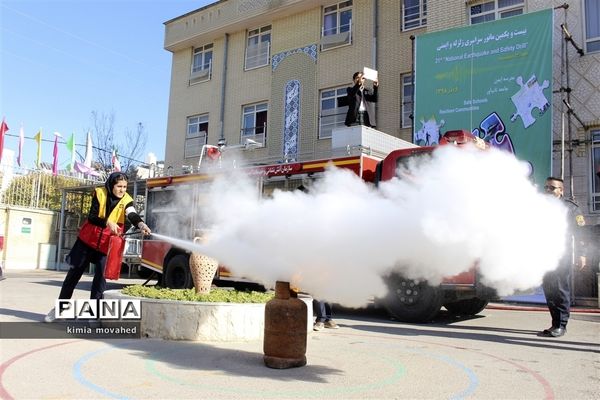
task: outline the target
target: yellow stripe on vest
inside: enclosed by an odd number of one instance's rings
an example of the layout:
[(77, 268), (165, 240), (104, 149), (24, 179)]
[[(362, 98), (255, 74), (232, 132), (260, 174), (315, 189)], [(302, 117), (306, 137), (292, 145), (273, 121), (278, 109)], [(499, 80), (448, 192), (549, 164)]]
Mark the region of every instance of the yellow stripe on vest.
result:
[[(125, 220), (125, 206), (134, 200), (127, 192), (119, 201), (106, 220), (120, 224), (124, 224)], [(103, 187), (99, 188), (96, 188), (95, 191), (99, 204), (99, 210), (98, 217), (104, 220), (106, 213), (106, 207), (108, 195), (108, 190)]]

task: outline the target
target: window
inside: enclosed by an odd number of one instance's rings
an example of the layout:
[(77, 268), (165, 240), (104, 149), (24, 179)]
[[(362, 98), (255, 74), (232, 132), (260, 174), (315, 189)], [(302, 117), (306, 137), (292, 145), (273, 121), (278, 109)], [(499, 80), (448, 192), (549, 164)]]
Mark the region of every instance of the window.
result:
[(198, 116), (188, 117), (187, 124), (187, 129), (185, 141), (184, 158), (199, 157), (201, 154), (202, 146), (207, 143), (208, 125), (208, 114)]
[(596, 173), (600, 170), (600, 129), (596, 129), (591, 131), (592, 147), (591, 155), (592, 159), (592, 169), (591, 173), (592, 177), (592, 211), (600, 211), (600, 179)]
[(248, 144), (257, 143), (264, 147), (266, 141), (267, 129), (268, 103), (259, 103), (261, 104), (248, 105), (243, 107), (243, 111), (241, 135), (241, 144)]
[(213, 48), (213, 44), (207, 44), (207, 45), (195, 48), (194, 47), (190, 79), (190, 84), (206, 81), (211, 79), (212, 64)]
[(585, 21), (586, 43), (585, 42), (586, 52), (595, 52), (600, 51), (600, 0), (585, 0)]
[(329, 6), (323, 8), (323, 22), (321, 44), (322, 50), (329, 48), (352, 43), (351, 42), (352, 20), (352, 0), (345, 1)]
[(270, 61), (271, 28), (271, 26), (269, 25), (264, 27), (248, 31), (248, 35), (246, 51), (245, 66), (246, 70), (263, 66), (269, 65)]
[(402, 97), (401, 101), (402, 105), (401, 124), (401, 128), (408, 128), (412, 126), (412, 121), (411, 116), (413, 112), (413, 89), (412, 74), (407, 74), (402, 76)]
[(347, 95), (346, 87), (340, 87), (321, 91), (320, 100), (320, 111), (319, 134), (319, 139), (332, 138), (332, 129), (344, 126), (345, 119), (348, 108), (346, 99)]
[(402, 12), (403, 30), (406, 30), (426, 26), (427, 20), (427, 0), (403, 0)]
[(471, 6), (470, 9), (470, 18), (471, 24), (474, 24), (491, 21), (512, 16), (524, 14), (524, 0), (495, 0)]

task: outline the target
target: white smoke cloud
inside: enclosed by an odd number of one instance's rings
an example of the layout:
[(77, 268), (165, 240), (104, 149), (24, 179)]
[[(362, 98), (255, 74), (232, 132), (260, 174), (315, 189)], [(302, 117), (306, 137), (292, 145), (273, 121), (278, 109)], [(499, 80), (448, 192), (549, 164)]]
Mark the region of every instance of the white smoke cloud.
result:
[(385, 296), (386, 288), (381, 276), (393, 268), (414, 279), (426, 279), (435, 285), (443, 278), (467, 270), (477, 262), (486, 284), (497, 289), (501, 296), (518, 289), (526, 289), (539, 285), (545, 272), (555, 268), (563, 252), (566, 227), (566, 210), (560, 201), (538, 192), (527, 178), (528, 167), (507, 153), (496, 150), (485, 151), (445, 146), (436, 150), (429, 161), (413, 164), (405, 172), (406, 178), (382, 183), (377, 189), (347, 170), (331, 168), (310, 189), (309, 193), (276, 191), (270, 199), (259, 199), (255, 180), (233, 175), (214, 181), (205, 210), (214, 225), (205, 251), (231, 269), (236, 276), (248, 277), (271, 287), (278, 280), (289, 281), (318, 298), (350, 306), (364, 305), (372, 296)]

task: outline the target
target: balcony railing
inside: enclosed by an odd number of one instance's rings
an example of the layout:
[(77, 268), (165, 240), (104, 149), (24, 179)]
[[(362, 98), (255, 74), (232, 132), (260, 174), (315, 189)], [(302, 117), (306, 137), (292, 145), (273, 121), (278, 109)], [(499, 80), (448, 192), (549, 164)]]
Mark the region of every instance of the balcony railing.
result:
[(246, 47), (246, 51), (245, 68), (246, 70), (255, 68), (267, 65), (270, 63), (270, 42), (260, 42), (257, 44)]
[(352, 43), (352, 20), (350, 20), (348, 24), (333, 28), (325, 29), (325, 27), (322, 28), (322, 32), (320, 44), (321, 44), (321, 50), (326, 50), (332, 48), (350, 44)]
[(200, 156), (201, 152), (202, 146), (206, 144), (207, 140), (207, 133), (204, 131), (200, 131), (197, 137), (187, 138), (185, 139), (184, 152), (184, 158), (188, 158)]
[(241, 129), (241, 144), (244, 145), (254, 147), (264, 147), (266, 144), (266, 138), (267, 132), (266, 123), (261, 126), (251, 127)]
[(212, 60), (210, 60), (209, 63), (208, 67), (206, 67), (202, 69), (193, 69), (190, 75), (189, 82), (191, 84), (199, 83), (202, 82), (207, 81), (211, 79), (212, 71)]
[(339, 108), (334, 108), (336, 109), (323, 110), (320, 116), (320, 122), (319, 139), (324, 139), (331, 138), (332, 132), (334, 128), (342, 127), (346, 125), (344, 125), (346, 115), (346, 111)]

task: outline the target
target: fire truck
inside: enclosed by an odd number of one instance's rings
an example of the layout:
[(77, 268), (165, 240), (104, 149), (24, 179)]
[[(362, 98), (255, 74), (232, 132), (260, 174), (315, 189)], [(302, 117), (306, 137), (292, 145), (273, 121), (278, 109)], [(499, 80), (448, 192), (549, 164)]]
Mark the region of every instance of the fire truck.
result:
[[(309, 161), (261, 165), (250, 165), (240, 169), (256, 179), (257, 191), (262, 197), (269, 197), (274, 190), (295, 190), (309, 179), (319, 179), (328, 165), (351, 170), (365, 181), (375, 184), (397, 176), (398, 167), (412, 158), (430, 154), (437, 147), (422, 147), (365, 127), (356, 127), (360, 132), (344, 132), (340, 135), (334, 130), (332, 139), (333, 157)], [(410, 322), (424, 322), (432, 319), (444, 307), (453, 314), (475, 315), (484, 309), (492, 293), (478, 282), (477, 268), (473, 267), (469, 271), (444, 279), (440, 285), (433, 286), (424, 281), (410, 280), (396, 273), (383, 277), (389, 289), (386, 297), (376, 301), (384, 306), (390, 314), (399, 320)], [(200, 211), (203, 198), (214, 175), (203, 173), (190, 173), (181, 175), (151, 178), (146, 181), (146, 222), (154, 230), (161, 226), (160, 233), (167, 234), (162, 227), (169, 226), (186, 227), (171, 234), (179, 239), (192, 241), (198, 235), (203, 226), (204, 221)], [(177, 288), (192, 288), (193, 284), (189, 266), (190, 252), (168, 243), (151, 237), (141, 240), (141, 266), (159, 274), (159, 284), (164, 287)], [(467, 143), (473, 143), (481, 147), (486, 146), (479, 138), (466, 131), (449, 131), (441, 138), (440, 144), (461, 146)], [(244, 277), (235, 277), (225, 266), (220, 266), (213, 281), (218, 285), (244, 281)], [(178, 203), (181, 198), (186, 199), (186, 204)]]

